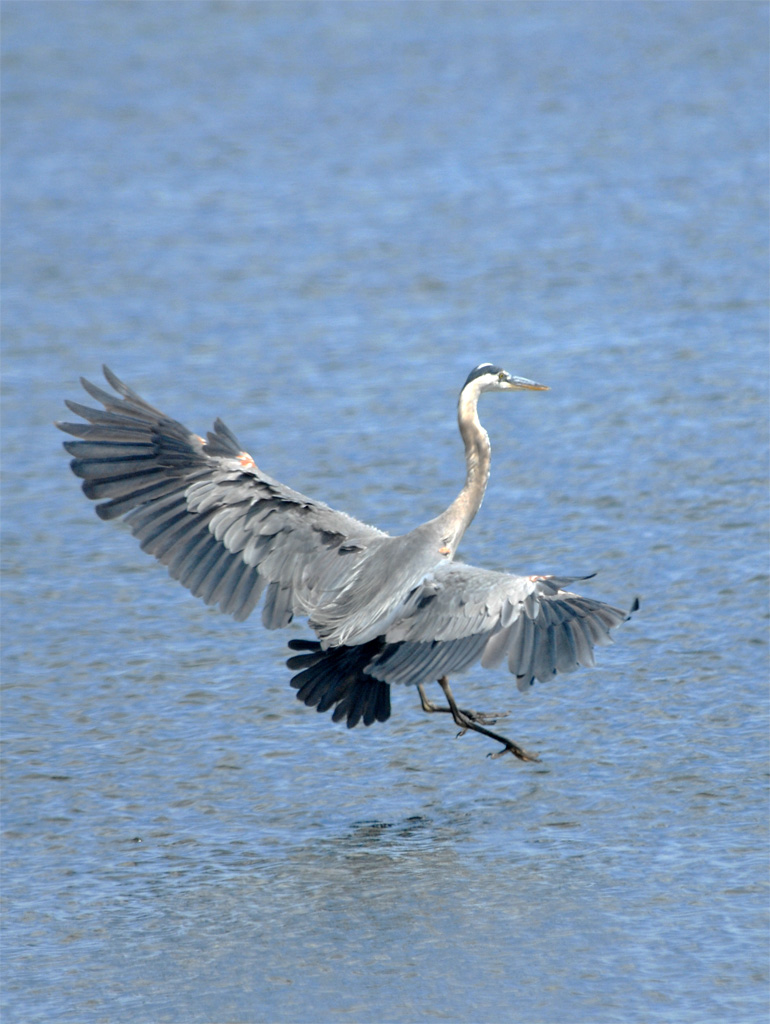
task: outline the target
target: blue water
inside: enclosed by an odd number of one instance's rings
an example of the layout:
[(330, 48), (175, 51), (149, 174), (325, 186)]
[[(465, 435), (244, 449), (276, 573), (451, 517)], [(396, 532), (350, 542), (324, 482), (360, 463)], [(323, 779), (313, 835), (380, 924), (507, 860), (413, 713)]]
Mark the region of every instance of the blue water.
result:
[[(3, 662), (2, 1019), (11, 1022), (537, 1021), (543, 1023), (766, 1021), (768, 1004), (768, 585), (767, 534), (768, 6), (758, 3), (28, 3), (3, 3)], [(441, 510), (455, 496), (464, 472), (453, 407), (464, 376), (483, 359), (551, 385), (550, 392), (486, 397), (480, 411), (493, 443), (493, 476), (483, 509), (463, 542), (464, 560), (520, 572), (599, 573), (582, 590), (623, 606), (639, 594), (643, 608), (590, 669), (519, 696), (506, 673), (476, 670), (452, 684), (464, 705), (512, 711), (503, 731), (543, 758), (537, 766), (486, 758), (487, 742), (420, 713), (414, 693), (397, 690), (388, 724), (348, 731), (301, 706), (288, 685), (285, 641), (306, 628), (267, 634), (256, 617), (241, 626), (201, 606), (139, 550), (125, 528), (99, 522), (70, 473), (52, 422), (105, 361), (151, 401), (201, 432), (220, 414), (269, 473), (383, 528), (400, 533)]]

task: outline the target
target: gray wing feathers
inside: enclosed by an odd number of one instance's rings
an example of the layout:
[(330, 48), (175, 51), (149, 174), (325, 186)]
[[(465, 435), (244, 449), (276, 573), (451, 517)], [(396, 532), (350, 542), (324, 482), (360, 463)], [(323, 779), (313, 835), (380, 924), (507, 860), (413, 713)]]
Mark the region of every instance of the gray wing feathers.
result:
[(447, 675), (465, 670), (479, 657), (488, 638), (483, 633), (448, 641), (407, 642), (385, 647), (384, 651), (365, 669), (372, 677), (394, 684), (411, 684), (426, 683)]
[(387, 686), (391, 683), (422, 683), (466, 668), (479, 657), (486, 668), (506, 662), (521, 689), (557, 674), (593, 664), (593, 646), (611, 642), (610, 631), (627, 617), (621, 610), (569, 592), (573, 577), (513, 576), (441, 560), (441, 522), (435, 519), (397, 540), (288, 488), (262, 472), (220, 419), (205, 441), (146, 402), (105, 368), (105, 375), (118, 397), (82, 379), (83, 388), (105, 408), (96, 410), (68, 400), (67, 407), (86, 422), (57, 424), (78, 440), (65, 442), (72, 468), (102, 519), (124, 517), (145, 551), (153, 555), (196, 596), (241, 620), (247, 618), (264, 593), (263, 620), (268, 629), (287, 625), (295, 614), (307, 615), (321, 642), (299, 675), (301, 699), (322, 709), (331, 701), (350, 722), (386, 717)]
[(556, 675), (594, 664), (593, 647), (611, 642), (610, 630), (627, 619), (627, 613), (600, 602), (579, 596), (563, 589), (576, 579), (568, 577), (520, 577), (479, 569), (456, 562), (435, 571), (425, 583), (412, 611), (385, 633), (386, 646), (365, 670), (374, 677), (392, 683), (419, 683), (465, 669), (480, 656), (482, 667), (493, 668), (506, 661), (521, 690), (531, 686), (536, 679), (544, 681)]
[(260, 471), (222, 420), (217, 420), (205, 441), (143, 400), (105, 367), (105, 376), (120, 398), (81, 378), (84, 389), (105, 407), (101, 411), (67, 400), (67, 408), (88, 422), (56, 424), (80, 440), (64, 442), (75, 474), (83, 479), (83, 490), (89, 498), (101, 502), (95, 510), (103, 520), (124, 517), (143, 548), (168, 567), (168, 572), (198, 597), (241, 620), (250, 614), (266, 588), (263, 619), (268, 629), (286, 625), (297, 612), (306, 613), (320, 592), (338, 585), (351, 569), (348, 553), (360, 551), (385, 534), (286, 487)]

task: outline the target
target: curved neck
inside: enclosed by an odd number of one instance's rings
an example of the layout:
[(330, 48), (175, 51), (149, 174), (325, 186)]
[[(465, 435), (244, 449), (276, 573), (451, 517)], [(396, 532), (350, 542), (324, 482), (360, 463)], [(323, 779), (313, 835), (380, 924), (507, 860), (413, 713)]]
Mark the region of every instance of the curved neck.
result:
[(445, 542), (453, 557), (462, 536), (481, 506), (490, 472), (491, 448), (488, 435), (478, 420), (477, 407), (480, 392), (473, 388), (465, 388), (461, 394), (458, 405), (458, 424), (465, 448), (466, 470), (466, 482), (458, 497), (439, 518), (446, 532)]

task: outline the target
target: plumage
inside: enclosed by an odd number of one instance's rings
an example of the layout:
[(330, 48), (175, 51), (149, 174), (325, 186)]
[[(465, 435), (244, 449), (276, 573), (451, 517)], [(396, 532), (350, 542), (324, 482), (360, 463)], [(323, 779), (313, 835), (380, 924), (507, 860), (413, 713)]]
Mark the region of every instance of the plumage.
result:
[(168, 572), (202, 600), (243, 621), (263, 598), (262, 621), (269, 630), (287, 626), (295, 616), (306, 617), (318, 640), (289, 642), (298, 653), (287, 659), (299, 700), (353, 726), (389, 718), (391, 684), (419, 686), (438, 678), (448, 697), (448, 710), (459, 724), (497, 739), (518, 757), (532, 759), (513, 743), (482, 727), (488, 717), (455, 708), (445, 677), (464, 670), (479, 659), (486, 669), (506, 664), (521, 689), (594, 662), (593, 646), (610, 642), (610, 631), (628, 617), (623, 611), (567, 590), (576, 577), (520, 576), (465, 565), (454, 560), (458, 543), (479, 507), (489, 473), (490, 444), (476, 414), (477, 401), (485, 390), (546, 390), (488, 363), (472, 370), (460, 394), (458, 419), (466, 450), (467, 484), (445, 513), (396, 538), (294, 490), (264, 473), (219, 418), (205, 440), (155, 408), (104, 367), (111, 393), (81, 378), (85, 391), (105, 408), (97, 410), (67, 399), (66, 406), (86, 422), (56, 424), (78, 440), (65, 442), (72, 469), (102, 519), (124, 517), (143, 549), (167, 566)]

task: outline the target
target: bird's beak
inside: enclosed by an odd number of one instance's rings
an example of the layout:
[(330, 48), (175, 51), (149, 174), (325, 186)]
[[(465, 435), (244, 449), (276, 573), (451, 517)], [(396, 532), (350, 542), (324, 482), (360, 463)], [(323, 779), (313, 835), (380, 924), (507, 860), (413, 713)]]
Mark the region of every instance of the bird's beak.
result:
[(549, 390), (548, 386), (538, 383), (528, 379), (510, 375), (506, 383), (510, 389), (521, 390)]

